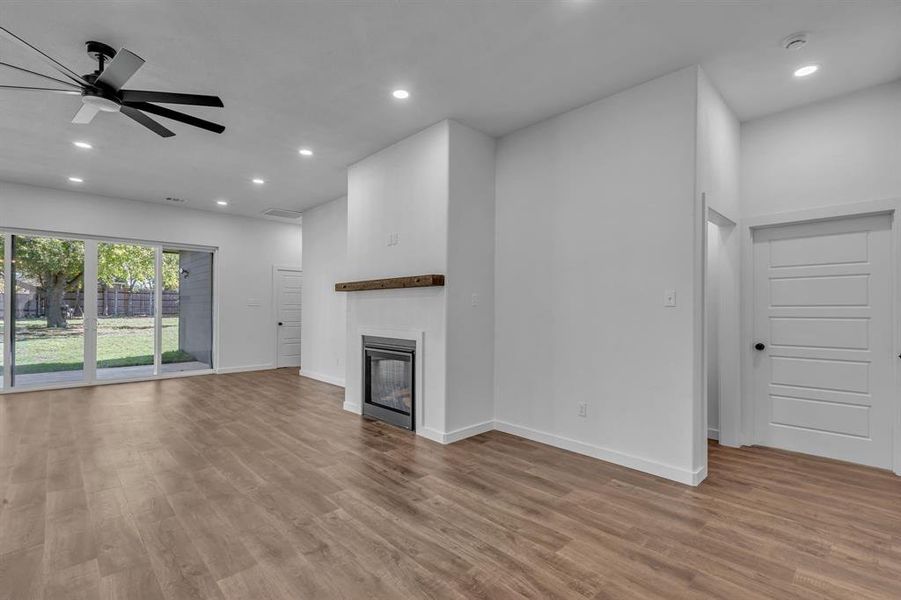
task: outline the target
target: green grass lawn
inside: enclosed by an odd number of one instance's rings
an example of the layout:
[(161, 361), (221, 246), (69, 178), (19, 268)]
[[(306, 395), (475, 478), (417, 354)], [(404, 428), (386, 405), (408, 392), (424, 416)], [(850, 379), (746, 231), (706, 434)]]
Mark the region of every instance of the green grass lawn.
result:
[[(16, 325), (16, 373), (29, 374), (83, 369), (84, 330), (82, 318), (72, 318), (67, 329), (48, 329), (44, 319), (17, 320)], [(153, 317), (110, 317), (98, 319), (97, 368), (104, 368), (147, 365), (153, 365)], [(195, 357), (178, 349), (178, 317), (164, 317), (162, 333), (162, 363), (173, 363), (193, 361)], [(4, 326), (0, 320), (0, 330)]]

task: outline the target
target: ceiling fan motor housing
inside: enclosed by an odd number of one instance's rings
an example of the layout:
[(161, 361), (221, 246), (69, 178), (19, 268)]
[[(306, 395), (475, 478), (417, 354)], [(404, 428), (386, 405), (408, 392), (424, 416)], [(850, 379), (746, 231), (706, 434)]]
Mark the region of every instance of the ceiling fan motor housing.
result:
[(122, 103), (115, 97), (114, 93), (108, 92), (102, 88), (84, 88), (82, 92), (82, 102), (87, 105), (91, 105), (104, 112), (119, 112)]

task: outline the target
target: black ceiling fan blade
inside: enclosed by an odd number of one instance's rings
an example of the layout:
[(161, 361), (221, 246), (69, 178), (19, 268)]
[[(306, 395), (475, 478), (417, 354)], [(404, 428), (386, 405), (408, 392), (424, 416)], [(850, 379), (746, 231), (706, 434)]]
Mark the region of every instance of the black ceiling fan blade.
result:
[(0, 67), (3, 67), (36, 76), (57, 83), (57, 84), (69, 86), (80, 90), (82, 86), (74, 83), (53, 77), (21, 67), (0, 61)]
[(117, 52), (115, 56), (103, 70), (96, 82), (110, 87), (118, 91), (143, 65), (145, 60), (128, 50), (123, 48)]
[(76, 90), (53, 88), (22, 86), (0, 85), (0, 90), (4, 89), (8, 90), (37, 91), (48, 92), (72, 95), (81, 95), (81, 92)]
[(39, 49), (0, 25), (0, 34), (14, 42), (30, 49), (39, 54), (45, 62), (47, 62), (62, 74), (77, 84), (82, 85), (87, 85), (87, 82), (79, 75), (58, 61), (57, 61)]
[(176, 93), (156, 91), (138, 90), (120, 90), (120, 96), (123, 101), (130, 102), (152, 102), (174, 104), (181, 104), (201, 106), (222, 107), (224, 106), (221, 99), (217, 96), (193, 94)]
[(224, 126), (177, 111), (145, 102), (127, 102), (125, 105), (150, 113), (177, 121), (220, 134), (225, 130)]
[(175, 135), (174, 133), (150, 117), (133, 107), (124, 105), (120, 107), (120, 112), (156, 133), (162, 137), (171, 137)]

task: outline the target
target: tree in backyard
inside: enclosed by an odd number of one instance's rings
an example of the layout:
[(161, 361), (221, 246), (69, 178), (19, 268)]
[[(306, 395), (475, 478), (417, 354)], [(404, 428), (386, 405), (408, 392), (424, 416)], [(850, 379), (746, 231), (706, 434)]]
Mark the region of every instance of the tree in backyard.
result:
[(151, 288), (155, 277), (155, 256), (154, 249), (149, 247), (126, 244), (120, 244), (100, 243), (98, 247), (98, 279), (103, 285), (110, 286), (119, 285), (129, 291), (127, 313), (131, 314), (132, 295), (138, 291)]
[(181, 255), (177, 252), (163, 252), (163, 259), (162, 271), (163, 287), (164, 290), (179, 290), (180, 274), (181, 269), (179, 260)]
[[(15, 252), (16, 273), (18, 278), (32, 281), (45, 293), (47, 301), (46, 321), (49, 328), (65, 328), (67, 324), (67, 313), (62, 309), (65, 292), (78, 290), (82, 285), (84, 262), (84, 242), (52, 238), (17, 236)], [(131, 292), (152, 288), (155, 277), (155, 250), (150, 247), (128, 244), (99, 243), (98, 248), (98, 281), (105, 286), (121, 285)], [(178, 253), (163, 253), (163, 289), (177, 289), (179, 277)]]
[[(155, 279), (155, 250), (150, 247), (127, 244), (100, 243), (98, 247), (98, 281), (108, 287), (119, 285), (131, 292), (128, 298), (129, 305), (126, 312), (131, 313), (131, 294), (143, 290), (152, 290)], [(162, 277), (163, 289), (178, 289), (179, 273), (178, 253), (163, 253)]]
[(47, 307), (46, 320), (48, 328), (65, 328), (67, 324), (67, 315), (63, 308), (63, 299), (66, 292), (78, 288), (83, 277), (84, 253), (84, 242), (42, 237), (20, 237), (16, 237), (15, 256), (15, 270), (18, 278), (31, 279), (46, 293)]

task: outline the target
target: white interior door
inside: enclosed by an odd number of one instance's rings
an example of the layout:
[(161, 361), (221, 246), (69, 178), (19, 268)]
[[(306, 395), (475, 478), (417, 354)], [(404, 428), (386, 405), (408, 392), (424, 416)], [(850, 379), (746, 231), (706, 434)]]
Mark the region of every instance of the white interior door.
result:
[(893, 355), (891, 305), (891, 219), (888, 215), (851, 218), (763, 229), (755, 232), (755, 390), (756, 434), (761, 444), (884, 468), (892, 467), (892, 427), (899, 402), (892, 392)]
[(278, 345), (277, 367), (301, 367), (301, 323), (302, 271), (279, 268), (276, 271), (276, 282)]

